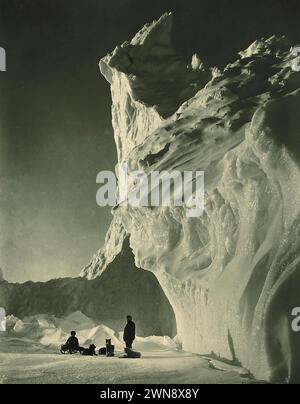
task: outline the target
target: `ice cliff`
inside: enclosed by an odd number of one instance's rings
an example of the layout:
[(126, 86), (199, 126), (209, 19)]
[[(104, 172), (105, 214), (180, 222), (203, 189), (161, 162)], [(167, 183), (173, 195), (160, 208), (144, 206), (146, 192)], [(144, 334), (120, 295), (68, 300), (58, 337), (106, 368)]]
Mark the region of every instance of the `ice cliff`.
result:
[(300, 126), (300, 73), (291, 69), (292, 60), (291, 45), (283, 38), (260, 39), (239, 54), (236, 61), (230, 64), (222, 71), (205, 67), (196, 54), (189, 65), (178, 56), (172, 46), (172, 16), (166, 13), (159, 21), (146, 25), (130, 42), (126, 42), (100, 61), (100, 70), (111, 85), (112, 101), (112, 117), (119, 162), (126, 162), (131, 170), (143, 170), (149, 173), (153, 170), (203, 170), (205, 174), (205, 212), (200, 218), (188, 218), (183, 207), (132, 208), (115, 206), (113, 223), (105, 246), (81, 274), (91, 279), (104, 271), (121, 247), (123, 237), (129, 233), (136, 266), (153, 272), (157, 278), (175, 310), (178, 332), (185, 350), (202, 353), (214, 353), (228, 359), (239, 361), (257, 377), (274, 381), (300, 381), (300, 337), (290, 329), (292, 307), (300, 306), (299, 288), (300, 284), (299, 146)]

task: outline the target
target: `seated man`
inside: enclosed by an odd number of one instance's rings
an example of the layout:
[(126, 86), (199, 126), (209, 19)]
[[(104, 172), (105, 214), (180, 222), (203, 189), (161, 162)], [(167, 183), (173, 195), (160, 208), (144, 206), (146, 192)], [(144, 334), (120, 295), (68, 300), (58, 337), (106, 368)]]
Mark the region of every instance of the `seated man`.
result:
[(67, 351), (71, 354), (75, 352), (80, 351), (79, 342), (77, 336), (76, 338), (76, 333), (75, 331), (71, 331), (71, 335), (68, 339), (66, 343), (66, 344), (61, 346), (61, 352), (64, 353)]

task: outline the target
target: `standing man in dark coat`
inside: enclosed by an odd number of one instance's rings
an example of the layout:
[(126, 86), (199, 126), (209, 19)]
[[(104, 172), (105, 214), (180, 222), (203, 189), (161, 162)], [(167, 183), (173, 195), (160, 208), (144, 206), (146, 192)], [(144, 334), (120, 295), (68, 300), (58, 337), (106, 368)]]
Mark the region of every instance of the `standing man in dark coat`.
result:
[(128, 314), (127, 319), (127, 323), (124, 329), (123, 339), (126, 345), (126, 348), (132, 348), (132, 344), (135, 338), (135, 324), (132, 320), (132, 316)]

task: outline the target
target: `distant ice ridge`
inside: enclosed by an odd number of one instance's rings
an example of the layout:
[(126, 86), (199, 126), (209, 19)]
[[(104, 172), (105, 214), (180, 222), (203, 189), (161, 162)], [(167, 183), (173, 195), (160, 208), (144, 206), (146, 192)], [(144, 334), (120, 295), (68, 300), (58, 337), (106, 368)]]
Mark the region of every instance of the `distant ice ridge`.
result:
[(205, 213), (199, 218), (187, 218), (182, 207), (148, 208), (116, 207), (107, 245), (94, 260), (84, 271), (83, 276), (95, 277), (106, 269), (106, 253), (109, 260), (113, 259), (112, 245), (120, 246), (120, 237), (129, 234), (137, 266), (154, 272), (172, 305), (176, 316), (178, 334), (185, 350), (201, 353), (213, 352), (221, 357), (240, 362), (258, 378), (274, 381), (300, 381), (300, 338), (290, 328), (292, 307), (299, 306), (300, 266), (300, 182), (299, 170), (300, 144), (300, 73), (291, 70), (292, 60), (291, 46), (284, 37), (258, 40), (222, 71), (206, 68), (198, 56), (194, 56), (190, 65), (183, 62), (172, 47), (171, 35), (172, 15), (166, 14), (158, 21), (144, 27), (130, 43), (125, 43), (100, 61), (100, 70), (110, 83), (113, 103), (112, 117), (119, 162), (126, 162), (130, 170), (205, 170)]
[[(97, 348), (105, 346), (105, 340), (109, 338), (117, 351), (123, 351), (124, 347), (122, 332), (118, 332), (107, 326), (96, 322), (79, 311), (77, 311), (61, 319), (55, 317), (51, 315), (41, 315), (30, 316), (21, 320), (12, 315), (7, 316), (7, 332), (2, 334), (9, 338), (14, 338), (28, 344), (23, 346), (25, 347), (32, 341), (38, 342), (46, 347), (54, 349), (58, 352), (60, 345), (64, 344), (72, 330), (76, 330), (80, 345), (87, 347), (91, 344), (95, 344)], [(145, 351), (177, 350), (177, 345), (174, 340), (166, 336), (155, 336), (143, 337), (137, 336), (134, 343), (135, 349)]]

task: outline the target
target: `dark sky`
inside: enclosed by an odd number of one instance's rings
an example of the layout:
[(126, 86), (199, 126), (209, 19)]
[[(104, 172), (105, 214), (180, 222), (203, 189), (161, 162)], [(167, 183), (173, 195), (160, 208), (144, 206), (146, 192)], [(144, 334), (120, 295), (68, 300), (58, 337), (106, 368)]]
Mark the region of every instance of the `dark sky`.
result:
[(234, 59), (237, 52), (259, 37), (284, 33), (299, 42), (300, 1), (295, 0), (108, 0), (0, 0), (0, 45), (7, 51), (7, 72), (0, 74), (0, 263), (8, 280), (44, 280), (55, 277), (76, 276), (92, 255), (102, 244), (111, 218), (109, 209), (97, 207), (95, 201), (96, 187), (95, 178), (98, 170), (114, 170), (116, 156), (111, 125), (109, 87), (98, 71), (98, 60), (119, 44), (131, 38), (145, 23), (157, 18), (165, 11), (174, 11), (174, 44), (187, 60), (196, 50), (207, 64), (221, 66)]

